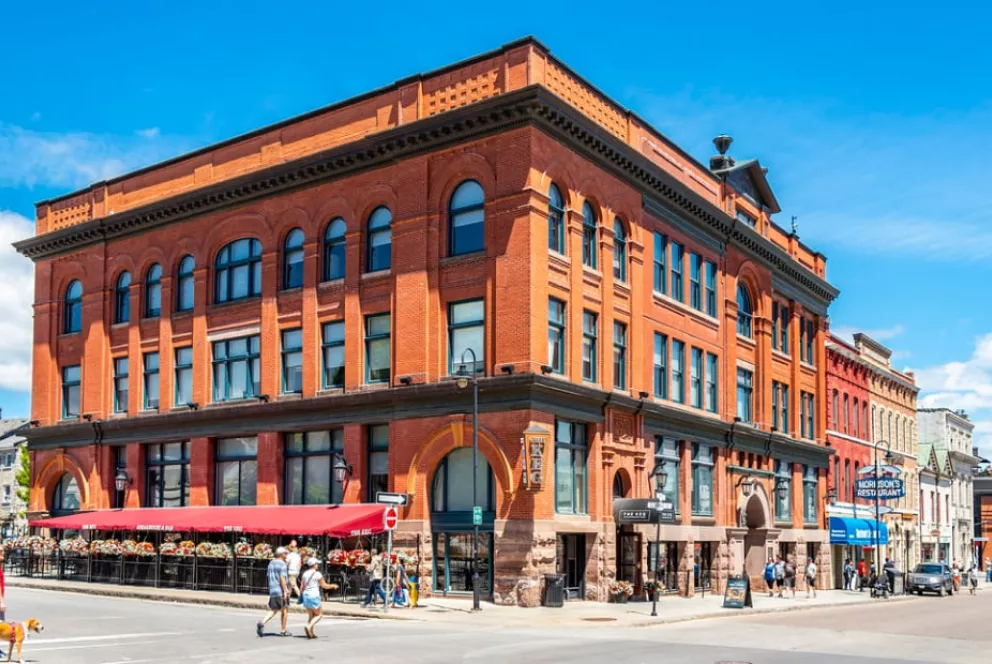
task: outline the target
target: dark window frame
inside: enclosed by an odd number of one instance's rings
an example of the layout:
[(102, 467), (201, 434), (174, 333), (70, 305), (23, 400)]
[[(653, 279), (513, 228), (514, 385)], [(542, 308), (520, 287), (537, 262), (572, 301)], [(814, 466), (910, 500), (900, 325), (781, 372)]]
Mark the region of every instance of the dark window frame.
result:
[(613, 381), (613, 388), (623, 390), (627, 389), (627, 324), (618, 321), (614, 321), (613, 332), (613, 368), (614, 372)]
[[(176, 312), (182, 312), (191, 311), (195, 305), (195, 260), (192, 255), (186, 255), (180, 261), (177, 269)], [(192, 284), (188, 293), (190, 301), (186, 301), (187, 290), (186, 283)]]
[(297, 227), (289, 231), (284, 239), (282, 251), (282, 267), (281, 290), (287, 290), (302, 288), (304, 279), (304, 267), (305, 253), (304, 249), (305, 237), (303, 230)]
[[(753, 371), (741, 367), (737, 367), (737, 416), (746, 424), (753, 424), (754, 410), (753, 394), (754, 384), (753, 380), (754, 376)], [(741, 408), (742, 400), (744, 396), (743, 409)]]
[[(323, 322), (321, 326), (322, 338), (321, 344), (322, 380), (322, 389), (334, 389), (343, 388), (345, 384), (345, 358), (344, 354), (345, 340), (345, 329), (343, 320)], [(341, 364), (329, 368), (328, 361), (329, 352), (336, 348), (341, 348)], [(340, 329), (340, 339), (336, 338), (328, 339), (330, 331)], [(335, 374), (340, 376), (340, 381), (331, 380), (332, 370)]]
[(598, 313), (585, 310), (583, 312), (583, 336), (582, 377), (584, 381), (597, 383), (598, 373)]
[(690, 252), (689, 289), (689, 304), (691, 308), (701, 312), (703, 309), (702, 284), (702, 272), (703, 258), (698, 254), (694, 252)]
[(566, 254), (565, 239), (565, 203), (560, 190), (556, 184), (552, 182), (549, 187), (548, 194), (548, 249), (562, 255)]
[[(392, 227), (393, 219), (391, 211), (388, 207), (383, 205), (374, 209), (367, 219), (365, 232), (366, 250), (365, 273), (385, 272), (391, 269), (392, 247)], [(381, 237), (388, 237), (388, 242), (376, 245), (375, 240)]]
[(753, 299), (749, 290), (743, 283), (739, 283), (737, 289), (737, 302), (738, 306), (737, 319), (737, 335), (753, 340), (753, 322), (754, 310)]
[[(283, 504), (288, 505), (335, 505), (344, 503), (344, 488), (348, 480), (339, 483), (335, 478), (334, 467), (335, 456), (344, 456), (344, 429), (339, 427), (324, 431), (297, 432), (284, 434), (284, 465)], [(330, 483), (327, 488), (328, 502), (308, 502), (307, 497), (308, 488), (307, 477), (307, 468), (312, 463), (327, 464), (329, 470), (328, 477)], [(300, 459), (300, 474), (301, 484), (299, 493), (303, 498), (297, 503), (292, 479), (292, 467), (294, 459)], [(328, 433), (330, 446), (326, 449), (309, 449), (311, 434)], [(300, 449), (295, 449), (291, 443), (292, 437), (300, 436)]]
[(322, 281), (325, 282), (343, 279), (346, 273), (346, 242), (347, 224), (343, 217), (338, 216), (329, 221), (323, 235), (322, 268)]
[[(143, 353), (142, 360), (143, 384), (142, 400), (143, 410), (158, 410), (161, 401), (160, 368), (160, 356), (158, 351)], [(156, 387), (156, 392), (158, 395), (154, 402), (149, 398), (150, 388), (153, 383)], [(154, 367), (150, 368), (149, 366), (151, 358), (154, 358)]]
[(672, 353), (670, 367), (671, 383), (670, 396), (672, 401), (681, 404), (685, 404), (685, 366), (686, 360), (685, 351), (686, 343), (678, 339), (672, 339), (670, 344)]
[[(448, 256), (458, 256), (480, 252), (485, 250), (485, 192), (480, 183), (473, 179), (468, 179), (461, 182), (454, 190), (449, 200), (447, 234), (448, 232)], [(471, 244), (460, 249), (457, 247), (458, 241), (458, 229), (477, 226), (481, 226), (481, 231), (478, 232), (478, 244)], [(478, 189), (478, 202), (468, 202), (455, 208), (455, 199), (461, 190), (467, 191), (473, 187)], [(456, 224), (460, 217), (466, 217), (480, 211), (482, 212), (481, 220), (461, 227)]]
[[(158, 443), (146, 445), (144, 449), (145, 457), (145, 487), (144, 506), (149, 508), (165, 506), (165, 473), (163, 468), (179, 466), (179, 490), (178, 507), (189, 507), (190, 473), (191, 456), (190, 458), (189, 440), (169, 443)], [(179, 459), (166, 459), (164, 453), (166, 446), (181, 445)], [(157, 457), (152, 453), (158, 449)], [(153, 475), (158, 479), (152, 482)]]
[[(216, 403), (254, 398), (258, 396), (261, 384), (260, 375), (260, 339), (258, 334), (216, 341), (212, 342), (212, 366), (213, 400)], [(231, 386), (230, 381), (231, 371), (230, 366), (239, 362), (244, 362), (246, 366), (245, 370), (246, 384), (244, 393), (238, 397), (231, 397)], [(231, 356), (231, 343), (244, 340), (246, 349), (245, 355)], [(225, 383), (221, 392), (217, 383), (217, 369), (220, 365), (224, 365)], [(218, 350), (222, 345), (224, 349), (223, 357), (218, 358)], [(260, 376), (255, 376), (256, 371)]]
[(598, 264), (598, 249), (597, 245), (598, 235), (598, 219), (594, 209), (590, 202), (586, 201), (583, 205), (583, 228), (582, 251), (582, 261), (583, 265), (596, 271)]
[[(588, 440), (588, 427), (585, 423), (565, 420), (555, 419), (555, 512), (559, 514), (587, 514), (589, 501), (588, 488), (589, 476), (588, 453), (589, 449)], [(561, 501), (558, 493), (559, 483), (557, 479), (558, 474), (564, 470), (559, 467), (559, 450), (567, 450), (569, 459), (569, 466), (566, 471), (571, 475), (571, 495), (568, 500), (570, 508), (561, 509), (560, 505)], [(583, 486), (580, 491), (576, 462), (581, 457), (581, 478)], [(560, 435), (561, 427), (566, 427), (568, 431), (568, 440), (564, 440)]]
[(128, 413), (129, 388), (129, 359), (126, 355), (113, 358), (113, 413)]
[[(302, 328), (288, 328), (280, 331), (281, 371), (281, 392), (284, 394), (301, 394), (303, 390), (303, 347)], [(296, 355), (299, 359), (299, 382), (297, 389), (290, 389), (291, 375), (291, 366), (287, 362)], [(299, 334), (299, 341), (298, 345), (292, 346), (288, 345), (287, 338)]]
[[(185, 406), (192, 402), (193, 396), (192, 390), (193, 384), (193, 352), (192, 345), (174, 348), (175, 365), (174, 368), (174, 375), (175, 379), (174, 392), (175, 407)], [(189, 377), (189, 393), (184, 401), (181, 392), (183, 378), (188, 373)], [(189, 356), (188, 362), (182, 361), (180, 353), (184, 355), (188, 352)]]
[[(381, 491), (389, 492), (389, 454), (390, 424), (383, 423), (369, 425), (365, 427), (366, 445), (366, 467), (367, 471), (366, 482), (366, 501), (372, 503), (376, 502), (376, 492)], [(386, 454), (386, 473), (373, 473), (373, 460), (377, 454)]]
[[(712, 445), (698, 443), (692, 443), (691, 463), (692, 469), (692, 516), (712, 517), (714, 513), (714, 487), (715, 449)], [(708, 496), (709, 508), (704, 510), (703, 503), (702, 490), (703, 486), (708, 486)], [(704, 476), (709, 480), (704, 482), (699, 481)], [(706, 451), (705, 458), (702, 452)]]
[(125, 270), (119, 274), (115, 284), (114, 295), (114, 316), (113, 321), (114, 325), (130, 323), (130, 294), (131, 276), (129, 272)]
[(670, 296), (675, 300), (684, 304), (684, 259), (685, 249), (683, 245), (675, 241), (670, 241), (671, 259), (670, 271), (671, 281)]
[[(549, 301), (548, 312), (548, 329), (549, 351), (548, 363), (553, 373), (564, 374), (566, 366), (566, 335), (567, 313), (565, 302), (552, 297)], [(560, 317), (556, 318), (553, 315), (553, 307), (560, 311)], [(552, 358), (552, 342), (556, 345), (557, 351)]]
[(705, 288), (705, 313), (710, 316), (715, 318), (717, 315), (717, 277), (718, 277), (717, 266), (713, 261), (705, 260), (705, 277), (706, 281)]
[(704, 366), (703, 361), (704, 353), (702, 349), (693, 346), (690, 351), (690, 381), (689, 385), (690, 393), (690, 406), (695, 408), (704, 409), (704, 397), (703, 380)]
[(709, 412), (717, 413), (719, 408), (719, 359), (717, 355), (712, 353), (706, 352), (706, 397), (707, 401), (706, 408)]
[[(235, 240), (227, 244), (218, 252), (214, 262), (214, 302), (218, 304), (223, 303), (247, 300), (261, 295), (262, 287), (262, 246), (260, 240), (249, 237)], [(242, 267), (247, 267), (247, 289), (245, 294), (239, 295), (233, 295), (233, 289), (235, 282), (235, 270)], [(247, 246), (247, 256), (243, 258), (233, 259), (232, 256), (236, 247)]]
[(653, 371), (653, 383), (654, 393), (656, 397), (667, 400), (669, 396), (669, 363), (668, 359), (669, 347), (669, 343), (668, 336), (659, 332), (654, 332)]
[[(258, 461), (258, 436), (244, 436), (232, 438), (216, 439), (214, 449), (214, 504), (220, 506), (252, 506), (257, 505)], [(238, 467), (238, 492), (236, 502), (225, 502), (223, 477), (225, 467), (230, 464)], [(221, 451), (222, 443), (227, 440), (237, 440), (240, 439), (255, 439), (255, 453), (226, 453)], [(251, 464), (254, 464), (255, 483), (254, 490), (254, 495), (248, 502), (242, 495), (242, 479), (247, 468), (251, 468)]]
[[(474, 330), (481, 331), (482, 347), (477, 350), (472, 348), (476, 355), (475, 365), (471, 367), (465, 365), (465, 370), (471, 373), (480, 373), (484, 371), (485, 361), (485, 343), (486, 337), (485, 312), (485, 298), (471, 298), (449, 302), (447, 309), (448, 331), (448, 370), (450, 375), (455, 375), (463, 367), (461, 354), (455, 355), (455, 338), (459, 331)], [(462, 305), (470, 304), (481, 304), (481, 318), (455, 322), (455, 310)]]
[[(63, 306), (63, 324), (62, 328), (63, 334), (73, 334), (81, 332), (82, 326), (82, 307), (83, 289), (80, 280), (72, 280), (67, 286), (65, 292)], [(74, 292), (78, 289), (78, 293)]]
[(654, 231), (653, 284), (653, 291), (667, 296), (668, 288), (668, 279), (667, 262), (668, 240), (667, 236), (659, 232)]
[(613, 262), (613, 278), (623, 283), (627, 283), (628, 279), (628, 267), (627, 236), (625, 224), (620, 218), (615, 218), (614, 223)]
[(144, 318), (157, 318), (161, 316), (162, 310), (162, 268), (159, 263), (155, 263), (147, 269), (145, 280), (145, 303)]
[[(366, 384), (390, 384), (392, 374), (392, 347), (391, 338), (392, 324), (391, 311), (366, 315), (364, 330), (365, 370), (364, 374)], [(380, 344), (386, 342), (388, 350), (388, 364), (385, 368), (379, 367), (374, 368), (371, 362), (374, 344)], [(383, 319), (388, 320), (387, 332), (371, 333), (373, 323)]]

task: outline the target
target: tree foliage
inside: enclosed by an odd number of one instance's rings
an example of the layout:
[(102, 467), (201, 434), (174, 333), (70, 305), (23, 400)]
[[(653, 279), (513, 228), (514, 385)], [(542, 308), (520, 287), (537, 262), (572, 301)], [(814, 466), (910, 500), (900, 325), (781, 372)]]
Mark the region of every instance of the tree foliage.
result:
[(20, 447), (18, 463), (18, 467), (15, 476), (15, 480), (17, 484), (16, 494), (18, 498), (24, 506), (28, 505), (29, 501), (31, 482), (31, 474), (30, 459), (26, 445)]

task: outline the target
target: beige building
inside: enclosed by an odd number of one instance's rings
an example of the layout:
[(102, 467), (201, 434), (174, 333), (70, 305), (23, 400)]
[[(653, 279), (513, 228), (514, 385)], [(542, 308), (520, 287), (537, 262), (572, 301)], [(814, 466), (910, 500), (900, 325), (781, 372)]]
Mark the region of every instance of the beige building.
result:
[(19, 433), (29, 423), (24, 419), (0, 420), (0, 534), (4, 538), (15, 536), (24, 532), (27, 524), (24, 515), (25, 507), (17, 497), (17, 489), (16, 474), (19, 467), (19, 448), (27, 442)]
[(865, 334), (855, 334), (855, 345), (872, 370), (869, 377), (871, 436), (872, 444), (878, 449), (879, 463), (883, 464), (886, 449), (892, 453), (891, 464), (900, 469), (900, 477), (904, 482), (905, 496), (899, 500), (886, 501), (882, 504), (891, 509), (883, 518), (889, 533), (889, 545), (881, 548), (880, 557), (894, 560), (898, 569), (907, 570), (919, 563), (920, 540), (919, 529), (919, 475), (917, 469), (918, 433), (916, 416), (918, 388), (912, 372), (900, 372), (892, 367), (890, 349)]

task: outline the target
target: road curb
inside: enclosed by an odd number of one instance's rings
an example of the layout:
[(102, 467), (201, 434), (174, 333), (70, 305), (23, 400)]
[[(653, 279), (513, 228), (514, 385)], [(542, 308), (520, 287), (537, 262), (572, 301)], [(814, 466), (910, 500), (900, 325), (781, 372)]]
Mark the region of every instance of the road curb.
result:
[[(10, 577), (6, 582), (7, 587), (15, 587), (29, 589), (71, 593), (114, 598), (132, 599), (172, 604), (179, 604), (255, 610), (265, 610), (264, 596), (253, 600), (240, 600), (194, 596), (188, 597), (173, 597), (131, 586), (124, 587), (120, 590), (97, 587), (83, 587), (65, 586), (27, 581)], [(417, 619), (413, 617), (375, 611), (367, 612), (329, 608), (325, 605), (323, 615), (328, 617), (408, 621)], [(301, 605), (291, 604), (290, 613), (306, 613)]]

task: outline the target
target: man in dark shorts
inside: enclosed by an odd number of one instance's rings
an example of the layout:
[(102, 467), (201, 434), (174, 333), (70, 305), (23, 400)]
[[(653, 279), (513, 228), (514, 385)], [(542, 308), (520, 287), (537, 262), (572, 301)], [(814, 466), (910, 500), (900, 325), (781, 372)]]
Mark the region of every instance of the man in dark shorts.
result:
[(267, 578), (269, 593), (269, 599), (268, 603), (269, 613), (264, 619), (256, 624), (256, 632), (259, 637), (263, 637), (265, 625), (277, 614), (281, 614), (281, 636), (289, 636), (287, 629), (287, 623), (289, 607), (290, 591), (288, 581), (288, 567), (286, 562), (287, 550), (280, 546), (275, 552), (275, 556), (267, 568)]

